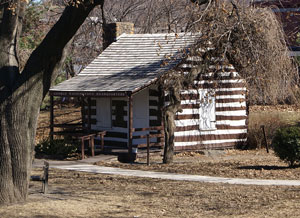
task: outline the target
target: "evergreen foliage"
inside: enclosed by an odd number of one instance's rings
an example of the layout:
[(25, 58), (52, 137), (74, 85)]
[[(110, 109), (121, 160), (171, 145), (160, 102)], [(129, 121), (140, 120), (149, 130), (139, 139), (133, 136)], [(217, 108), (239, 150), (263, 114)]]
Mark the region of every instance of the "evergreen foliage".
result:
[(282, 160), (288, 163), (290, 167), (293, 167), (295, 163), (300, 161), (300, 127), (286, 127), (277, 130), (273, 139), (272, 144), (273, 145), (275, 154)]

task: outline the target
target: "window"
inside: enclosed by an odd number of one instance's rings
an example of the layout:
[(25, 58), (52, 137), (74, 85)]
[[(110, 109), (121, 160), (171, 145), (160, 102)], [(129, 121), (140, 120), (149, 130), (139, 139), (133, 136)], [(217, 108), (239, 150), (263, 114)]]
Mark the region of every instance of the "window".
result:
[(127, 121), (125, 121), (124, 116), (126, 117), (127, 115), (127, 110), (126, 112), (125, 108), (127, 105), (127, 101), (123, 100), (112, 100), (112, 110), (113, 120), (112, 118), (113, 125), (114, 127), (118, 127), (127, 128)]
[(106, 128), (111, 128), (111, 99), (109, 98), (97, 98), (97, 122), (96, 126)]

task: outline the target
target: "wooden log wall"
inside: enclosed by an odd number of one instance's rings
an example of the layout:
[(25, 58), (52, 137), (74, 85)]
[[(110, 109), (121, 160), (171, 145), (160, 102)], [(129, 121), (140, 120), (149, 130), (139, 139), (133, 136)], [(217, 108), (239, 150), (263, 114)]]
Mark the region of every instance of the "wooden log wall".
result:
[[(155, 127), (162, 126), (162, 108), (163, 102), (161, 102), (160, 95), (161, 95), (160, 91), (156, 85), (152, 85), (149, 89), (149, 126), (151, 127)], [(156, 138), (152, 138), (150, 139), (151, 143), (163, 143), (164, 141), (164, 139), (160, 137)], [(162, 134), (163, 132), (163, 130), (153, 130), (155, 131), (150, 131), (150, 134)]]
[[(91, 128), (94, 130), (106, 130), (106, 134), (104, 138), (104, 144), (105, 146), (116, 147), (120, 147), (127, 148), (128, 140), (128, 129), (127, 125), (128, 121), (128, 117), (127, 98), (125, 97), (114, 97), (112, 98), (111, 99), (111, 106), (112, 110), (111, 113), (112, 127), (109, 129), (104, 129), (100, 127), (97, 126), (97, 102), (96, 98), (92, 98), (91, 103)], [(96, 138), (95, 142), (97, 146), (101, 143), (99, 138)], [(85, 106), (85, 110), (87, 110), (87, 106)]]
[[(160, 94), (156, 85), (151, 85), (150, 87), (144, 90), (141, 90), (141, 92), (146, 92), (149, 97), (148, 103), (149, 107), (147, 105), (147, 110), (149, 110), (147, 114), (149, 114), (147, 118), (148, 120), (148, 124), (147, 126), (139, 127), (142, 128), (161, 127), (162, 123), (162, 118), (161, 114), (160, 105), (161, 104), (159, 96)], [(146, 144), (146, 137), (138, 137), (140, 136), (148, 134), (152, 134), (152, 136), (156, 134), (160, 135), (163, 131), (164, 130), (155, 130), (155, 128), (151, 129), (153, 130), (147, 131), (149, 130), (142, 131), (138, 131), (134, 132), (133, 136), (134, 136), (133, 142), (133, 146), (136, 147), (141, 147), (138, 145), (142, 144)], [(151, 137), (150, 140), (151, 143), (159, 143), (162, 141), (160, 136), (158, 137)], [(133, 97), (134, 99), (134, 94)]]
[[(175, 151), (186, 150), (211, 149), (221, 149), (235, 147), (246, 142), (247, 136), (247, 122), (246, 99), (246, 92), (245, 81), (239, 77), (238, 73), (231, 66), (222, 66), (223, 70), (220, 72), (208, 73), (203, 77), (195, 81), (194, 82), (195, 87), (181, 92), (181, 102), (183, 110), (182, 113), (177, 114), (175, 122), (176, 126), (175, 139)], [(215, 93), (215, 108), (216, 128), (211, 130), (200, 130), (200, 124), (199, 111), (200, 113), (199, 92), (204, 89), (211, 90), (213, 89)]]
[(159, 92), (156, 86), (151, 86), (149, 90), (149, 126), (152, 127), (157, 126), (161, 126), (161, 111), (159, 107), (160, 102), (159, 101)]
[[(231, 67), (226, 67), (221, 72), (215, 73), (208, 73), (200, 79), (194, 81), (194, 87), (188, 90), (183, 90), (181, 93), (182, 100), (181, 101), (183, 112), (177, 114), (175, 122), (176, 126), (175, 137), (175, 150), (219, 149), (230, 148), (246, 142), (247, 134), (247, 124), (246, 93), (245, 82), (241, 79), (236, 71)], [(108, 130), (105, 138), (105, 146), (123, 147), (127, 147), (128, 141), (128, 99), (125, 97), (119, 97), (115, 98), (111, 98), (112, 114), (111, 113), (112, 123), (112, 128)], [(214, 90), (215, 94), (215, 100), (216, 128), (212, 130), (199, 130), (200, 120), (199, 111), (200, 113), (199, 92), (204, 89), (209, 90)], [(162, 121), (159, 93), (157, 86), (152, 85), (149, 90), (149, 127), (162, 126)], [(97, 130), (104, 130), (97, 127), (97, 119), (96, 98), (91, 99), (91, 107), (90, 111), (91, 115), (91, 128)], [(158, 138), (153, 138), (151, 142), (160, 142)], [(151, 134), (161, 133), (156, 131), (150, 131)], [(85, 105), (85, 114), (88, 114), (88, 109)], [(96, 141), (96, 144), (100, 144), (100, 141)]]

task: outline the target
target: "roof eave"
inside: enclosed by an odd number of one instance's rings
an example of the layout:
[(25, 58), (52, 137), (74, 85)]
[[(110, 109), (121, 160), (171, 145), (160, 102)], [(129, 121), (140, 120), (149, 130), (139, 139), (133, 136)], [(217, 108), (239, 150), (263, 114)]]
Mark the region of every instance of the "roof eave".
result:
[(131, 93), (133, 92), (129, 91), (64, 91), (50, 90), (49, 93), (50, 96), (54, 96), (69, 97), (123, 97), (127, 96)]

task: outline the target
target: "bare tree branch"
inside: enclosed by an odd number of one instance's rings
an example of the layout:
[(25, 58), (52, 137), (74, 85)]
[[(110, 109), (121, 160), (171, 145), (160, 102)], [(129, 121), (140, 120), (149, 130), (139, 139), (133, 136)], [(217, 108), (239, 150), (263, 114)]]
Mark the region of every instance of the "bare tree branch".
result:
[(89, 0), (85, 0), (82, 4), (76, 7), (72, 6), (67, 6), (62, 15), (58, 21), (53, 27), (39, 46), (37, 47), (28, 60), (20, 77), (16, 84), (16, 88), (21, 85), (26, 81), (32, 76), (38, 73), (43, 73), (44, 81), (44, 95), (46, 94), (55, 76), (52, 72), (62, 63), (60, 63), (63, 58), (63, 51), (68, 42), (70, 41), (84, 21), (92, 9), (97, 5), (103, 4), (104, 0), (95, 0), (92, 4)]

